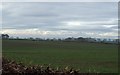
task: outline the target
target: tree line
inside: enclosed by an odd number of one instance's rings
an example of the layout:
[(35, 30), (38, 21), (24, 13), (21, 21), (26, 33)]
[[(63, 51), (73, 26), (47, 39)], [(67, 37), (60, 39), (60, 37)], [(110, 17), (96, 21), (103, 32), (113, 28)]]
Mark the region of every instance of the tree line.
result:
[(1, 34), (0, 38), (4, 39), (15, 40), (26, 40), (39, 41), (69, 41), (67, 42), (74, 41), (83, 42), (87, 42), (100, 43), (108, 43), (119, 44), (120, 42), (120, 40), (118, 39), (105, 39), (97, 38), (93, 38), (89, 37), (89, 38), (80, 37), (76, 38), (72, 37), (68, 37), (63, 39), (59, 38), (58, 39), (56, 38), (51, 38), (53, 39), (49, 38), (45, 39), (41, 38), (35, 38), (31, 37), (27, 38), (13, 37), (11, 37), (7, 34)]

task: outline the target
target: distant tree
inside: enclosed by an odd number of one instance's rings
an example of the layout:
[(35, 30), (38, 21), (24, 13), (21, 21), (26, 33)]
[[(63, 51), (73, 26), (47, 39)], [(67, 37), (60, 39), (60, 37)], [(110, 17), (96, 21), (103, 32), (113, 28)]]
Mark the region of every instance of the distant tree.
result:
[(111, 40), (112, 39), (108, 39), (109, 43)]
[(9, 35), (7, 34), (2, 34), (1, 37), (2, 35), (2, 39), (9, 39)]
[(30, 37), (29, 40), (33, 40), (34, 42), (34, 38)]
[(16, 39), (21, 39), (18, 37), (16, 37)]
[(103, 39), (103, 41), (101, 42), (106, 43), (107, 41), (107, 39)]
[(86, 41), (89, 42), (96, 42), (96, 40), (97, 39), (93, 38), (89, 37), (91, 38), (86, 38)]
[(99, 38), (98, 37), (96, 41), (98, 42), (101, 42), (101, 39)]
[(77, 40), (80, 41), (85, 41), (85, 38), (81, 37), (78, 37)]
[(44, 39), (40, 38), (35, 38), (36, 41), (42, 41)]
[(47, 38), (46, 41), (51, 41), (51, 39)]
[(51, 39), (51, 41), (58, 41), (56, 40), (58, 39), (55, 38)]
[(116, 44), (119, 44), (120, 43), (120, 39), (116, 39), (114, 40)]
[(66, 41), (71, 41), (75, 39), (73, 37), (69, 37), (64, 40)]
[(58, 41), (62, 41), (63, 40), (59, 38)]

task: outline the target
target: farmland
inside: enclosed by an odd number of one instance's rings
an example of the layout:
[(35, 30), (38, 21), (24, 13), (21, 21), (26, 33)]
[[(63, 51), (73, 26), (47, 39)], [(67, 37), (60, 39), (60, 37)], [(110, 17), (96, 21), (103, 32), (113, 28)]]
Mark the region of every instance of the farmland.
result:
[(94, 43), (79, 42), (75, 42), (55, 41), (40, 41), (22, 40), (3, 40), (3, 50), (2, 48), (3, 56), (4, 56), (10, 59), (12, 59), (18, 62), (22, 62), (27, 65), (37, 65), (35, 64), (44, 65), (50, 65), (50, 66), (55, 68), (58, 67), (63, 68), (67, 66), (72, 67), (76, 69), (80, 69), (80, 72), (98, 72), (107, 73), (111, 72), (112, 73), (117, 72), (118, 68), (117, 69), (118, 63), (118, 45), (112, 44)]

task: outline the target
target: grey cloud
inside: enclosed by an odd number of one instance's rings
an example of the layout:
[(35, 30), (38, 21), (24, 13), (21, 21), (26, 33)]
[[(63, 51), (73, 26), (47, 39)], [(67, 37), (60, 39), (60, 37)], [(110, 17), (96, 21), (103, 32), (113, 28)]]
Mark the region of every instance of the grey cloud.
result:
[[(105, 32), (114, 32), (113, 29), (117, 29), (116, 24), (117, 26), (117, 22), (116, 20), (118, 15), (117, 14), (117, 3), (111, 2), (90, 2), (86, 2), (64, 3), (61, 2), (57, 3), (46, 3), (48, 2), (42, 3), (37, 2), (33, 3), (26, 3), (22, 2), (24, 3), (4, 3), (3, 6), (3, 15), (2, 13), (3, 19), (3, 29), (11, 28), (16, 29), (22, 29), (37, 28), (41, 30), (57, 31), (61, 30), (68, 31), (85, 32), (90, 32), (88, 31), (96, 32), (100, 32), (100, 31), (104, 33)], [(77, 21), (86, 23), (84, 24), (80, 28), (76, 26), (70, 28), (65, 26), (62, 22), (64, 22), (65, 21)], [(106, 28), (102, 25), (115, 25), (114, 27), (108, 28)], [(115, 21), (110, 21), (112, 19)], [(95, 23), (90, 23), (93, 22)], [(88, 26), (83, 26), (86, 25)], [(87, 29), (84, 29), (85, 28)]]
[(112, 29), (118, 29), (118, 25), (114, 25), (116, 26), (109, 27)]

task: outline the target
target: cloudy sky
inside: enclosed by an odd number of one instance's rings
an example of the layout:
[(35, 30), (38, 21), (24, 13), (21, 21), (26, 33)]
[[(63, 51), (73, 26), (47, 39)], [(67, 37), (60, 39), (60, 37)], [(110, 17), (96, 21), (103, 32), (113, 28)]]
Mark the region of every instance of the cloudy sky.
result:
[(6, 33), (10, 35), (11, 36), (28, 37), (32, 37), (51, 38), (55, 38), (74, 37), (80, 37), (78, 36), (87, 37), (108, 38), (116, 38), (118, 35), (118, 3), (116, 2), (70, 2), (72, 3), (68, 2), (4, 2), (6, 3), (2, 3), (2, 8), (1, 6), (0, 11), (2, 11), (2, 21), (0, 21), (0, 24), (2, 24), (2, 29), (1, 33)]

